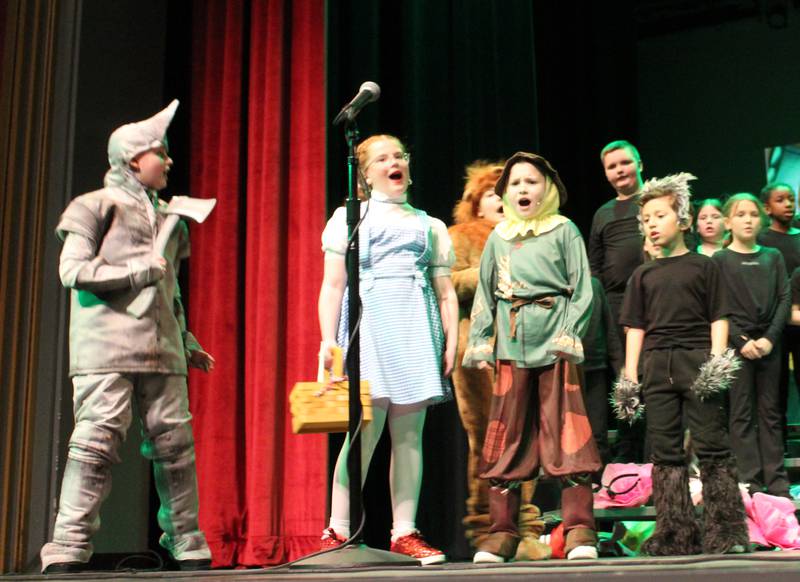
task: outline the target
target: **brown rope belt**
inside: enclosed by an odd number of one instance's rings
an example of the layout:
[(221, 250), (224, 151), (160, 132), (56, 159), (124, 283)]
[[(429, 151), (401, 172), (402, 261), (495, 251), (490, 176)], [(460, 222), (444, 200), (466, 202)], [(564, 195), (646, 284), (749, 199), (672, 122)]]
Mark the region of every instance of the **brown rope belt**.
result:
[(522, 298), (512, 297), (510, 315), (510, 335), (511, 339), (516, 339), (517, 315), (521, 307), (531, 304), (535, 304), (545, 309), (552, 309), (555, 304), (555, 296), (544, 296), (546, 297), (534, 298)]

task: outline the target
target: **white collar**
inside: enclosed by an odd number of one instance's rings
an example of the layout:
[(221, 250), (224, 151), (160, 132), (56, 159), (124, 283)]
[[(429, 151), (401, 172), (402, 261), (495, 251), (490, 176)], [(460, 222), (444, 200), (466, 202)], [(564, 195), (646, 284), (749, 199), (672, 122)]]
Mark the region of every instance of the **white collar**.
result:
[(372, 189), (370, 195), (370, 199), (379, 202), (394, 204), (403, 204), (407, 202), (407, 192), (405, 192), (399, 196), (391, 196), (383, 192), (379, 191), (375, 189)]

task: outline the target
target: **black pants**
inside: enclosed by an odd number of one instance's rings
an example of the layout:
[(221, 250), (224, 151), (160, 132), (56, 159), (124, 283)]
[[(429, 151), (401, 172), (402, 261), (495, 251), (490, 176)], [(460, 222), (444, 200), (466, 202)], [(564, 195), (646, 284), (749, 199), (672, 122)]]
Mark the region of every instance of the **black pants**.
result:
[(644, 355), (643, 393), (647, 414), (647, 431), (650, 442), (652, 463), (668, 465), (683, 465), (686, 461), (683, 445), (683, 425), (682, 418), (685, 411), (691, 433), (694, 450), (700, 460), (711, 459), (722, 459), (730, 456), (726, 399), (724, 393), (700, 402), (691, 390), (691, 385), (696, 378), (700, 367), (707, 359), (709, 352), (703, 349), (665, 349), (647, 351)]
[[(800, 327), (788, 325), (785, 328), (781, 341), (780, 352), (781, 362), (779, 387), (780, 385), (779, 399), (781, 419), (783, 430), (783, 434), (787, 435), (787, 415), (790, 379), (789, 356), (791, 355), (794, 365), (793, 375), (797, 389), (800, 390)], [(778, 351), (778, 345), (774, 349)]]
[(742, 359), (743, 364), (730, 391), (730, 430), (731, 446), (736, 456), (740, 479), (751, 485), (751, 493), (761, 491), (765, 486), (770, 494), (786, 494), (790, 486), (783, 459), (783, 423), (785, 403), (781, 398), (779, 381), (782, 359), (780, 346), (776, 346), (768, 357), (757, 360)]
[[(645, 461), (645, 423), (640, 421), (631, 425), (627, 422), (617, 421), (617, 438), (614, 450), (614, 461), (619, 462), (633, 462), (640, 463)], [(618, 323), (625, 292), (607, 291), (607, 300), (613, 321)], [(618, 325), (608, 333), (618, 333), (624, 351), (626, 344), (625, 335), (622, 326)]]
[(610, 461), (610, 453), (608, 439), (609, 378), (607, 369), (584, 371), (584, 400), (595, 443), (603, 465)]

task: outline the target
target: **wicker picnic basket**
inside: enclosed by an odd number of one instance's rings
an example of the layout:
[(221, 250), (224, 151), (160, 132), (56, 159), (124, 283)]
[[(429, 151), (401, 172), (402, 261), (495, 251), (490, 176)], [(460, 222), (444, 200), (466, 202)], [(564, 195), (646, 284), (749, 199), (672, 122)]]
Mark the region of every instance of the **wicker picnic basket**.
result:
[[(349, 384), (343, 374), (342, 348), (334, 348), (332, 370), (322, 370), (322, 382), (297, 382), (290, 393), (290, 408), (292, 416), (292, 429), (295, 434), (316, 433), (346, 432), (348, 428), (349, 410)], [(372, 408), (368, 381), (364, 380), (359, 383), (363, 410), (363, 424), (372, 421)]]

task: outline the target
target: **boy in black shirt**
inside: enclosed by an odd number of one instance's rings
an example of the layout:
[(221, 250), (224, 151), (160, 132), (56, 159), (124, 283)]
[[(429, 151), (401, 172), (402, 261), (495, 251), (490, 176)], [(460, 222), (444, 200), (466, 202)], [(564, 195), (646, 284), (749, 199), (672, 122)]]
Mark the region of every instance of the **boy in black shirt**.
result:
[[(637, 390), (639, 355), (644, 350), (643, 396), (647, 407), (647, 431), (652, 452), (654, 500), (657, 514), (655, 534), (642, 545), (643, 553), (651, 555), (677, 555), (703, 553), (745, 552), (749, 544), (744, 509), (738, 488), (736, 467), (729, 446), (724, 392), (709, 392), (709, 380), (730, 381), (734, 358), (732, 351), (726, 350), (728, 337), (727, 306), (717, 266), (709, 257), (688, 252), (682, 235), (691, 225), (688, 181), (695, 178), (690, 174), (677, 174), (645, 183), (639, 202), (643, 232), (662, 250), (660, 258), (636, 268), (627, 290), (619, 323), (627, 326), (625, 370), (614, 391), (618, 394), (627, 388)], [(702, 546), (688, 487), (688, 473), (683, 446), (682, 414), (686, 411), (695, 451), (700, 461), (705, 506)], [(701, 366), (711, 372), (708, 377)]]
[[(800, 265), (800, 229), (792, 226), (795, 216), (795, 195), (790, 185), (778, 182), (772, 182), (764, 186), (760, 193), (760, 199), (771, 220), (770, 227), (759, 234), (758, 243), (763, 246), (777, 248), (783, 257), (787, 273), (792, 274)], [(789, 378), (789, 355), (791, 354), (794, 365), (794, 383), (800, 388), (800, 329), (793, 326), (787, 326), (784, 331), (781, 344), (780, 363), (780, 388), (779, 399), (783, 424), (785, 433)]]
[(642, 186), (642, 164), (638, 150), (627, 141), (619, 140), (608, 144), (601, 150), (601, 159), (607, 179), (615, 191), (616, 197), (599, 208), (593, 218), (588, 245), (588, 256), (592, 275), (602, 282), (611, 310), (614, 321), (618, 321), (619, 313), (627, 282), (636, 267), (642, 263), (642, 234), (639, 230), (637, 196)]
[(770, 228), (759, 233), (758, 240), (759, 245), (777, 248), (783, 256), (787, 272), (793, 273), (796, 268), (800, 266), (800, 229), (792, 226), (795, 216), (795, 194), (789, 184), (772, 182), (766, 185), (760, 192), (760, 199), (771, 220)]
[[(607, 202), (597, 210), (593, 218), (588, 245), (588, 256), (592, 276), (602, 281), (614, 326), (608, 333), (616, 333), (618, 342), (624, 347), (624, 334), (618, 322), (626, 285), (633, 271), (643, 262), (642, 249), (643, 236), (639, 229), (637, 196), (642, 186), (642, 162), (639, 152), (633, 144), (623, 139), (607, 144), (601, 151), (600, 156), (606, 177), (616, 194), (615, 198)], [(618, 440), (614, 459), (620, 462), (641, 462), (643, 453), (643, 431), (640, 424), (631, 426), (620, 422), (618, 429)]]

